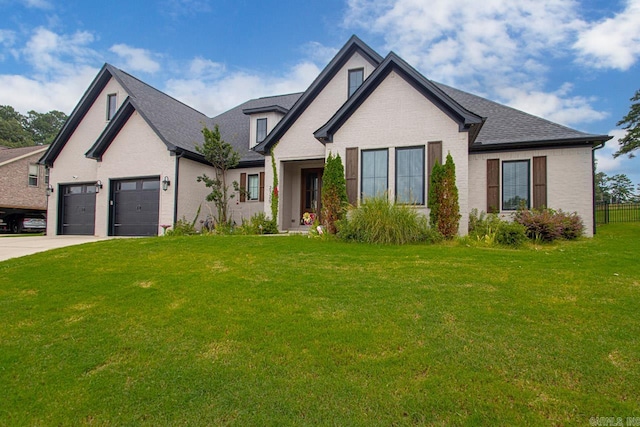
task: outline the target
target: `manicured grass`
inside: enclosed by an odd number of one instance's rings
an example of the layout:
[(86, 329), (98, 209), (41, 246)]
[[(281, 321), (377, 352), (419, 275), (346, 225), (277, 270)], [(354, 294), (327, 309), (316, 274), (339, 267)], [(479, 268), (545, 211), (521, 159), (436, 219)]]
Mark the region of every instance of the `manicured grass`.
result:
[(516, 250), (479, 248), (457, 244), (430, 246), (371, 246), (294, 237), (180, 237), (104, 241), (0, 262), (0, 425), (418, 425), (588, 425), (591, 416), (640, 417), (640, 224), (613, 224), (601, 227), (596, 239)]

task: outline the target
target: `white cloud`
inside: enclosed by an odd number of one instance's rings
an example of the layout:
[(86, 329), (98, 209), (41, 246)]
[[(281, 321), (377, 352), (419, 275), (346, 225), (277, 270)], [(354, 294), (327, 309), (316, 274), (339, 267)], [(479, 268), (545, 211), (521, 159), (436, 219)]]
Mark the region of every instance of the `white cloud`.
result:
[(611, 18), (607, 18), (594, 25), (590, 25), (580, 32), (577, 40), (573, 46), (578, 52), (580, 61), (585, 64), (599, 68), (612, 68), (622, 70), (627, 70), (634, 65), (640, 56), (640, 0), (627, 0), (625, 9)]
[(609, 114), (592, 109), (591, 103), (596, 100), (577, 96), (569, 96), (572, 88), (570, 84), (565, 84), (561, 88), (554, 92), (546, 92), (509, 87), (498, 89), (497, 93), (504, 99), (506, 104), (521, 110), (537, 116), (543, 117), (551, 121), (569, 126), (573, 126), (591, 121), (600, 120), (606, 118)]
[(85, 31), (80, 31), (70, 35), (58, 34), (41, 27), (36, 29), (21, 52), (27, 62), (40, 72), (51, 73), (55, 73), (66, 72), (70, 66), (77, 67), (93, 61), (97, 58), (96, 52), (92, 49), (88, 47), (94, 40), (94, 36), (90, 33)]
[(73, 67), (65, 74), (52, 79), (42, 76), (29, 77), (20, 75), (0, 75), (0, 98), (4, 104), (11, 105), (17, 110), (24, 114), (30, 110), (45, 112), (52, 110), (59, 110), (69, 114), (72, 110), (99, 70), (86, 65), (82, 67)]
[(573, 126), (605, 118), (607, 114), (594, 108), (597, 99), (572, 95), (570, 86), (565, 83), (559, 89), (548, 91), (548, 75), (552, 58), (565, 58), (574, 54), (571, 47), (579, 33), (589, 26), (580, 15), (579, 4), (576, 0), (541, 1), (537, 0), (487, 0), (480, 2), (473, 0), (390, 0), (383, 1), (367, 0), (348, 0), (348, 8), (343, 24), (348, 28), (356, 28), (381, 36), (386, 49), (395, 51), (429, 78), (494, 99), (550, 120)]
[(125, 62), (120, 66), (129, 71), (140, 71), (150, 73), (156, 73), (160, 68), (160, 64), (153, 59), (152, 58), (153, 54), (149, 51), (145, 49), (131, 47), (125, 44), (117, 44), (112, 46), (109, 50), (119, 56)]
[(205, 79), (213, 79), (219, 77), (224, 73), (225, 69), (224, 64), (218, 63), (201, 57), (197, 57), (190, 62), (189, 69), (190, 74), (193, 76)]
[(47, 0), (23, 0), (24, 5), (29, 8), (44, 9), (52, 9), (52, 4)]
[(233, 72), (220, 75), (207, 77), (194, 72), (194, 61), (200, 64), (203, 59), (198, 59), (191, 62), (190, 67), (191, 75), (187, 78), (178, 78), (167, 81), (165, 90), (174, 97), (208, 115), (213, 116), (252, 98), (298, 92), (306, 89), (321, 70), (312, 62), (303, 62), (296, 65), (283, 75), (264, 75), (245, 71)]

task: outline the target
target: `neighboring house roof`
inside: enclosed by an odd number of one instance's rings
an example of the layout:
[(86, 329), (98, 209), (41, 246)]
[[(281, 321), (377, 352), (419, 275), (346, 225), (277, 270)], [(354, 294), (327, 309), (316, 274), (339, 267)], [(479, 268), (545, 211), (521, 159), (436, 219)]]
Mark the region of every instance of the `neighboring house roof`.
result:
[(34, 155), (43, 152), (49, 148), (49, 145), (42, 146), (31, 146), (14, 148), (10, 148), (4, 147), (0, 151), (0, 166), (2, 166)]
[[(458, 123), (460, 131), (470, 131), (474, 137), (484, 122), (482, 117), (470, 111), (450, 97), (436, 85), (427, 79), (394, 53), (392, 51), (376, 69), (334, 115), (329, 121), (314, 133), (315, 137), (323, 142), (331, 142), (334, 134), (376, 89), (389, 74), (394, 71), (403, 78), (430, 101)], [(469, 141), (474, 141), (472, 136)]]
[(250, 131), (250, 117), (246, 115), (254, 112), (281, 111), (280, 109), (274, 109), (274, 106), (279, 106), (283, 111), (288, 111), (299, 99), (303, 93), (294, 93), (285, 95), (266, 97), (250, 100), (238, 106), (211, 119), (211, 124), (218, 124), (220, 129), (221, 137), (224, 141), (231, 144), (237, 152), (241, 155), (242, 163), (259, 162), (263, 163), (264, 159), (263, 155), (249, 149)]
[(473, 145), (470, 147), (471, 151), (500, 150), (511, 148), (521, 148), (540, 147), (546, 145), (571, 145), (578, 144), (591, 145), (609, 140), (611, 136), (584, 133), (550, 121), (472, 94), (456, 89), (440, 83), (435, 83), (441, 90), (469, 110), (486, 118), (484, 123)]
[(254, 148), (255, 151), (265, 154), (269, 152), (270, 148), (274, 145), (298, 118), (344, 65), (355, 52), (359, 52), (364, 57), (376, 66), (382, 62), (383, 58), (356, 36), (354, 34), (323, 70), (295, 104), (264, 140)]

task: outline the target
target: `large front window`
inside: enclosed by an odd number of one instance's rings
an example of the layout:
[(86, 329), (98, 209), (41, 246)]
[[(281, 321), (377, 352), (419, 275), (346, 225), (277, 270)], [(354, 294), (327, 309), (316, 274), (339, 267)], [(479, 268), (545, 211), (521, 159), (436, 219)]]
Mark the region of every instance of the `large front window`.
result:
[(366, 150), (362, 151), (362, 168), (361, 191), (363, 199), (379, 196), (383, 196), (387, 191), (388, 187), (388, 149), (380, 150)]
[(529, 199), (529, 160), (522, 160), (520, 161), (506, 161), (502, 163), (502, 210), (516, 210), (523, 205), (524, 207), (529, 208), (530, 204)]
[(425, 162), (424, 147), (412, 147), (410, 148), (398, 148), (396, 151), (396, 201), (399, 203), (424, 205), (424, 200), (425, 172), (424, 168)]

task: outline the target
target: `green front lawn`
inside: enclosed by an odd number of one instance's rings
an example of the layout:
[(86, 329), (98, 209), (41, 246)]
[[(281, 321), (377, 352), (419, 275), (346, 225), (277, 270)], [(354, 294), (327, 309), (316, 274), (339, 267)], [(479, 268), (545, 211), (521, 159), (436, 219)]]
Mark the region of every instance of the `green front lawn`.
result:
[(613, 224), (601, 227), (596, 239), (516, 250), (468, 247), (462, 244), (427, 246), (381, 247), (310, 239), (300, 236), (274, 237), (186, 237), (113, 240), (72, 247), (0, 262), (0, 425), (167, 425), (411, 425), (415, 424), (558, 425), (589, 425), (590, 417), (640, 417), (640, 224)]

